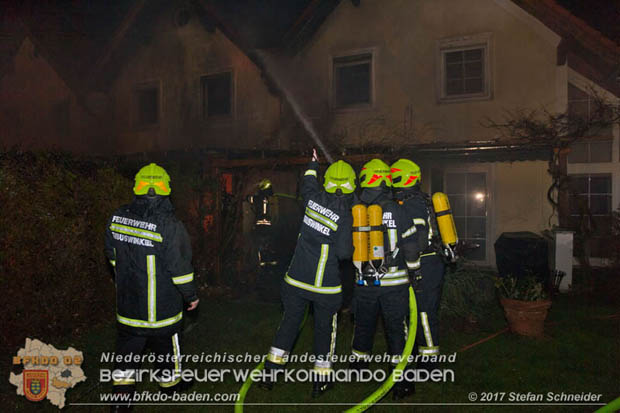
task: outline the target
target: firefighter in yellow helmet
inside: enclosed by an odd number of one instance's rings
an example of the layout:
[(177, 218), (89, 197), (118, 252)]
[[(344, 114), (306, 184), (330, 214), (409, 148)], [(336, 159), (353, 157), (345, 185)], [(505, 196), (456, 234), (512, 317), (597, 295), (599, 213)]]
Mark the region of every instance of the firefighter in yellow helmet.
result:
[(128, 362), (126, 355), (140, 355), (147, 346), (155, 353), (162, 356), (155, 364), (155, 368), (160, 369), (161, 373), (157, 380), (161, 389), (167, 393), (185, 389), (189, 383), (181, 381), (181, 363), (171, 357), (180, 355), (180, 343), (179, 336), (184, 309), (194, 310), (199, 303), (194, 282), (194, 273), (191, 262), (192, 254), (189, 237), (183, 225), (176, 217), (169, 196), (171, 192), (170, 178), (165, 170), (157, 164), (151, 163), (141, 169), (135, 176), (134, 199), (131, 203), (118, 208), (109, 219), (106, 230), (104, 253), (114, 269), (116, 292), (117, 330), (116, 353), (123, 360), (116, 363), (113, 377), (115, 393), (132, 393), (135, 389), (136, 371), (141, 365), (132, 358)]
[(273, 387), (274, 376), (283, 371), (288, 356), (294, 343), (307, 306), (312, 304), (314, 316), (314, 381), (311, 396), (317, 397), (330, 388), (333, 382), (332, 360), (335, 350), (337, 323), (337, 314), (342, 302), (342, 289), (339, 272), (339, 260), (349, 259), (352, 254), (352, 243), (351, 238), (352, 222), (351, 209), (353, 202), (355, 186), (355, 173), (349, 164), (341, 160), (331, 164), (325, 173), (323, 190), (320, 186), (317, 178), (318, 158), (315, 150), (312, 159), (304, 175), (300, 191), (305, 204), (305, 213), (301, 226), (295, 251), (282, 285), (281, 296), (284, 306), (284, 314), (265, 363), (265, 381), (261, 382), (261, 386), (268, 389)]
[[(362, 189), (359, 198), (366, 205), (380, 205), (382, 212), (384, 256), (384, 263), (379, 270), (380, 274), (376, 279), (358, 276), (354, 291), (353, 308), (355, 324), (352, 345), (352, 356), (355, 361), (349, 366), (354, 369), (368, 369), (368, 359), (372, 350), (377, 320), (380, 312), (383, 317), (389, 353), (391, 357), (391, 368), (398, 364), (406, 342), (409, 310), (409, 281), (407, 268), (402, 254), (397, 247), (398, 237), (406, 223), (398, 217), (400, 207), (393, 201), (392, 190), (392, 180), (390, 168), (386, 163), (378, 159), (373, 159), (364, 165), (359, 174), (359, 184)], [(393, 395), (396, 400), (408, 395), (408, 387), (398, 381), (393, 388)]]
[[(429, 195), (421, 191), (421, 172), (419, 166), (410, 160), (406, 159), (400, 159), (391, 165), (392, 180), (395, 197), (401, 206), (402, 213), (411, 226), (401, 236), (400, 243), (415, 291), (418, 310), (418, 327), (416, 339), (416, 345), (417, 353), (421, 356), (434, 356), (439, 355), (439, 318), (438, 314), (445, 271), (445, 265), (435, 246), (434, 237), (439, 236), (436, 220), (432, 211), (433, 206)], [(418, 362), (416, 368), (420, 370), (429, 370), (433, 367), (432, 363), (424, 362)]]

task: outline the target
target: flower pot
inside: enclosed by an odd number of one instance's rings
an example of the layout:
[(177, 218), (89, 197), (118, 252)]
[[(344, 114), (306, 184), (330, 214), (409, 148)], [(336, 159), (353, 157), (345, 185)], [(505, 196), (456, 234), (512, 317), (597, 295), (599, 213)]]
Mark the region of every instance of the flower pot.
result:
[(510, 330), (514, 333), (521, 335), (532, 337), (542, 337), (544, 332), (544, 322), (547, 316), (548, 310), (551, 306), (551, 300), (523, 301), (510, 299), (501, 297), (500, 301), (504, 309), (505, 315), (509, 325)]

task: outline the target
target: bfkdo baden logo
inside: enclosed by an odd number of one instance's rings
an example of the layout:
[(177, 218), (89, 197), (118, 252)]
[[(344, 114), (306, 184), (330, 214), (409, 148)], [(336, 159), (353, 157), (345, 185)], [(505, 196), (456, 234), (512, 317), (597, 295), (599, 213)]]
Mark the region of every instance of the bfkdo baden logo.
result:
[(44, 399), (48, 393), (49, 377), (49, 372), (46, 370), (24, 370), (22, 374), (23, 376), (23, 390), (26, 398), (31, 401), (40, 401)]
[(19, 349), (17, 353), (13, 358), (13, 365), (24, 367), (20, 374), (10, 373), (9, 380), (16, 388), (16, 394), (32, 402), (39, 402), (47, 399), (51, 403), (61, 409), (65, 406), (65, 395), (67, 390), (87, 379), (81, 367), (83, 360), (83, 353), (71, 347), (64, 350), (60, 350), (51, 345), (46, 344), (38, 340), (27, 338), (25, 346)]

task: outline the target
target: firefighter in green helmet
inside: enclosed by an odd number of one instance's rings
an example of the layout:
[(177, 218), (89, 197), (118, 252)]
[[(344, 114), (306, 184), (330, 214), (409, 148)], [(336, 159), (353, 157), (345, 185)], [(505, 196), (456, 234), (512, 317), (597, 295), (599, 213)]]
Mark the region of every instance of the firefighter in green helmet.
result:
[[(401, 235), (400, 243), (415, 291), (418, 311), (418, 326), (414, 351), (420, 356), (430, 357), (439, 355), (439, 318), (438, 314), (445, 271), (445, 265), (437, 250), (434, 240), (439, 234), (431, 200), (428, 194), (421, 190), (421, 171), (417, 164), (407, 159), (400, 159), (391, 165), (392, 180), (395, 198), (401, 206), (404, 217), (413, 225)], [(435, 367), (432, 363), (422, 361), (417, 363), (416, 370), (429, 370)]]
[[(147, 347), (157, 354), (163, 355), (163, 362), (156, 362), (155, 368), (162, 370), (158, 380), (161, 389), (168, 392), (185, 389), (188, 384), (181, 381), (181, 363), (172, 356), (180, 356), (180, 344), (179, 335), (184, 308), (194, 310), (199, 303), (194, 282), (194, 273), (191, 262), (192, 254), (189, 237), (183, 225), (176, 217), (169, 196), (171, 192), (170, 178), (165, 170), (154, 162), (141, 169), (135, 176), (134, 199), (130, 204), (122, 206), (114, 212), (107, 223), (104, 252), (114, 269), (116, 290), (117, 328), (116, 355), (140, 354)], [(114, 392), (131, 393), (135, 390), (136, 372), (140, 365), (132, 361), (122, 361), (115, 364), (113, 378)], [(113, 406), (120, 409), (124, 406)]]
[[(355, 325), (352, 346), (352, 356), (354, 360), (349, 367), (356, 369), (368, 369), (368, 359), (372, 350), (377, 320), (380, 313), (383, 317), (392, 368), (397, 365), (404, 348), (407, 335), (409, 308), (409, 281), (407, 268), (404, 259), (397, 246), (399, 234), (404, 232), (406, 223), (398, 216), (400, 209), (392, 195), (392, 179), (389, 165), (379, 159), (372, 159), (363, 166), (359, 174), (359, 184), (362, 189), (359, 197), (364, 205), (380, 205), (382, 212), (382, 221), (384, 229), (384, 263), (376, 280), (364, 279), (360, 273), (354, 289), (353, 308)], [(398, 400), (409, 394), (409, 387), (403, 382), (397, 382), (393, 389), (393, 397)]]
[(317, 180), (318, 158), (315, 150), (312, 159), (304, 175), (300, 191), (305, 204), (305, 213), (301, 226), (295, 251), (282, 285), (281, 296), (284, 306), (284, 315), (268, 354), (265, 366), (265, 379), (260, 385), (268, 389), (272, 389), (274, 373), (283, 371), (288, 356), (292, 348), (308, 305), (312, 303), (314, 315), (314, 381), (311, 396), (317, 397), (330, 388), (333, 382), (332, 357), (335, 351), (337, 323), (337, 314), (342, 302), (342, 289), (339, 272), (339, 260), (349, 259), (352, 254), (351, 230), (352, 226), (351, 208), (353, 203), (355, 184), (355, 172), (349, 164), (341, 160), (334, 163), (325, 172), (323, 190)]

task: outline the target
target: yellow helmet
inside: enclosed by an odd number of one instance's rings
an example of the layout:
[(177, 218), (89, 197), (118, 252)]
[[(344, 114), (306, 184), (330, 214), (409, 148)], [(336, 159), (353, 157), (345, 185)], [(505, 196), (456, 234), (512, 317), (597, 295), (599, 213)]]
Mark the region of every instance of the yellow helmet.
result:
[(170, 178), (165, 169), (154, 163), (148, 165), (141, 168), (135, 177), (135, 184), (133, 190), (134, 194), (139, 195), (146, 195), (151, 187), (157, 195), (168, 195), (171, 193), (170, 182)]
[(421, 172), (419, 166), (415, 163), (407, 159), (400, 159), (391, 165), (392, 187), (397, 188), (407, 188), (415, 186), (419, 182), (421, 181)]
[(324, 177), (324, 187), (327, 193), (334, 193), (339, 189), (345, 194), (350, 194), (356, 189), (355, 179), (356, 175), (350, 164), (342, 160), (336, 162), (331, 164), (326, 171)]

